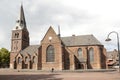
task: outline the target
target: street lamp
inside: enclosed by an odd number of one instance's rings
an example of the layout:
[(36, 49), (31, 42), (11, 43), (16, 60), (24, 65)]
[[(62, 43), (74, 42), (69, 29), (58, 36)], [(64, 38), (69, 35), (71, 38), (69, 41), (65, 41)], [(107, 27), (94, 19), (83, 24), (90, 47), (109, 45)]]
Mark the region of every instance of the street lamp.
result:
[(111, 41), (110, 37), (109, 39), (110, 34), (115, 33), (117, 36), (117, 45), (118, 49), (119, 61), (119, 73), (120, 71), (120, 58), (119, 45), (119, 36), (117, 32), (115, 31), (113, 31), (109, 33), (106, 40), (104, 41)]

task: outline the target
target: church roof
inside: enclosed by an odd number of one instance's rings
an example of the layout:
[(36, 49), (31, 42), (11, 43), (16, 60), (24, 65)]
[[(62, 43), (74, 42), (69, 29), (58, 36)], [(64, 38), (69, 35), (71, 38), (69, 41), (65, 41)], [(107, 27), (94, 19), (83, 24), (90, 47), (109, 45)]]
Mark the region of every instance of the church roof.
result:
[(26, 53), (31, 55), (35, 53), (38, 53), (38, 48), (39, 50), (40, 45), (31, 45), (29, 46), (20, 52), (20, 54), (24, 55)]
[[(61, 37), (62, 42), (67, 46), (87, 46), (90, 45), (88, 46), (92, 45), (90, 46), (95, 45), (103, 45), (92, 35), (83, 35), (79, 36), (73, 36), (65, 37)], [(34, 53), (38, 53), (38, 49), (40, 48), (40, 45), (31, 45), (29, 46), (20, 52), (20, 54), (25, 55), (26, 55), (26, 53), (30, 55), (33, 55)]]
[(77, 46), (90, 45), (103, 45), (92, 35), (85, 35), (77, 36), (73, 35), (75, 36), (65, 37), (61, 37), (61, 39), (66, 46)]

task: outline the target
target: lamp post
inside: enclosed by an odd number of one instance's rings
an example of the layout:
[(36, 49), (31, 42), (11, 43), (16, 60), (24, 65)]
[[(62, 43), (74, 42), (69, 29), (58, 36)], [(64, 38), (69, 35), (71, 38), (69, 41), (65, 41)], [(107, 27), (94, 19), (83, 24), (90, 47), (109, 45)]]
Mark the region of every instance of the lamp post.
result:
[(119, 61), (119, 73), (120, 71), (120, 58), (119, 45), (119, 34), (115, 31), (113, 31), (109, 33), (106, 40), (104, 41), (111, 41), (110, 37), (109, 39), (110, 34), (115, 33), (117, 36), (117, 45), (118, 49)]

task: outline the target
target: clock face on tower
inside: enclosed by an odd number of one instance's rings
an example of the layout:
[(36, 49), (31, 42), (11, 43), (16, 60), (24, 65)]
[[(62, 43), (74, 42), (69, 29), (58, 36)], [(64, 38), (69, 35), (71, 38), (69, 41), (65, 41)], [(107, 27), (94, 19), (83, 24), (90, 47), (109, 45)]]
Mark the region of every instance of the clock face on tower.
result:
[(49, 40), (52, 40), (52, 37), (50, 35)]
[(51, 35), (48, 39), (51, 41), (52, 39)]

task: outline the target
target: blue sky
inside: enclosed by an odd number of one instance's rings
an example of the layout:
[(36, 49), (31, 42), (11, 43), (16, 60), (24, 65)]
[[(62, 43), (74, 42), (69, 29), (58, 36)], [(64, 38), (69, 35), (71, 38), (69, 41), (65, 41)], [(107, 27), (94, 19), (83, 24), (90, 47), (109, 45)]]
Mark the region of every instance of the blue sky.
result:
[(10, 50), (11, 38), (11, 32), (14, 27), (15, 27), (15, 23), (18, 18), (19, 14), (20, 6), (22, 2), (24, 8), (27, 25), (28, 31), (29, 29), (30, 39), (30, 43), (33, 44), (40, 44), (41, 39), (42, 39), (46, 32), (50, 25), (51, 26), (52, 26), (56, 32), (57, 34), (58, 32), (58, 25), (60, 25), (61, 31), (61, 35), (64, 36), (70, 36), (74, 34), (77, 35), (83, 35), (92, 34), (104, 45), (107, 50), (114, 50), (112, 49), (116, 48), (116, 36), (115, 34), (111, 34), (110, 37), (112, 40), (111, 42), (105, 42), (105, 40), (109, 32), (114, 31), (118, 31), (116, 32), (120, 33), (120, 4), (119, 6), (120, 1), (118, 0), (51, 0), (23, 0), (1, 0), (0, 5), (0, 30), (0, 47), (4, 47)]

